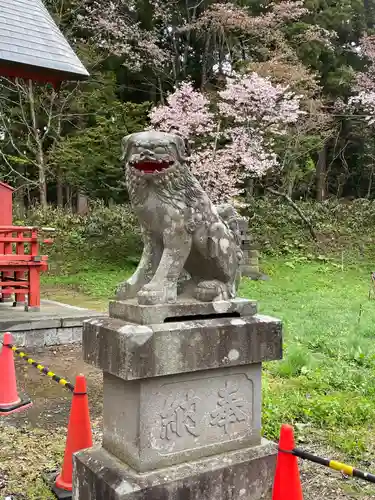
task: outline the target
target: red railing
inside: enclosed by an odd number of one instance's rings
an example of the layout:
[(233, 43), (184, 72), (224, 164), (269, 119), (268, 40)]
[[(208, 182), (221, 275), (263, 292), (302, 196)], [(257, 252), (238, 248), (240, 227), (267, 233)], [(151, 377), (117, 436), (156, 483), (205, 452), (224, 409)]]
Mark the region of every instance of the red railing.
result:
[(0, 301), (4, 302), (10, 300), (13, 293), (15, 297), (13, 305), (18, 305), (25, 304), (25, 310), (39, 310), (40, 306), (40, 272), (44, 271), (48, 269), (48, 256), (39, 255), (39, 243), (52, 244), (54, 240), (42, 238), (41, 234), (54, 231), (54, 229), (48, 228), (41, 228), (22, 226), (0, 226)]

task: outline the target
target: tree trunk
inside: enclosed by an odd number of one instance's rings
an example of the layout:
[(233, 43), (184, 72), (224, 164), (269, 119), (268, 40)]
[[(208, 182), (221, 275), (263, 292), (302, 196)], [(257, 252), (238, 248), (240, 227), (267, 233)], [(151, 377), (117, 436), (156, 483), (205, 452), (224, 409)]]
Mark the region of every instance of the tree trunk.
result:
[(291, 199), (293, 195), (293, 193), (295, 182), (295, 174), (291, 172), (288, 176), (286, 180), (286, 188), (287, 194)]
[(326, 186), (327, 164), (327, 145), (324, 145), (322, 149), (319, 153), (318, 160), (316, 166), (316, 197), (317, 201), (324, 201), (326, 197)]
[(87, 196), (83, 194), (78, 192), (77, 197), (77, 213), (80, 215), (87, 215), (88, 211), (88, 200)]
[(44, 163), (43, 158), (43, 153), (38, 152), (37, 157), (38, 167), (39, 173), (38, 171), (39, 189), (40, 203), (42, 207), (46, 208), (47, 206), (47, 189), (45, 171)]
[(245, 190), (245, 197), (247, 202), (250, 202), (252, 199), (254, 195), (254, 180), (253, 178), (249, 178), (246, 183)]
[(369, 199), (371, 198), (372, 187), (373, 177), (374, 169), (374, 165), (371, 165), (370, 169), (369, 178), (367, 193), (366, 197)]
[(309, 219), (305, 216), (301, 210), (295, 203), (286, 193), (280, 192), (268, 187), (264, 188), (271, 193), (277, 196), (283, 197), (292, 207), (306, 224), (308, 227), (311, 235), (313, 239), (317, 241), (318, 239), (317, 235), (313, 226)]
[(44, 154), (43, 147), (43, 143), (40, 136), (35, 109), (35, 105), (33, 89), (33, 84), (31, 80), (29, 80), (28, 91), (29, 102), (31, 118), (32, 122), (32, 131), (36, 145), (36, 161), (38, 169), (38, 182), (40, 202), (43, 208), (47, 207), (47, 190), (45, 168)]
[(17, 170), (20, 174), (17, 178), (17, 187), (14, 193), (14, 200), (16, 203), (18, 211), (18, 217), (23, 219), (26, 213), (25, 198), (25, 194), (26, 194), (24, 181), (25, 175), (25, 169), (23, 165), (18, 165)]
[(56, 175), (56, 186), (57, 206), (59, 207), (63, 207), (63, 184), (62, 180), (61, 171), (62, 170), (58, 169)]
[(208, 63), (210, 44), (210, 33), (207, 33), (205, 42), (204, 51), (202, 58), (201, 85), (201, 90), (204, 91), (207, 84), (208, 76)]
[(66, 207), (71, 210), (72, 208), (72, 194), (71, 187), (68, 185), (65, 186), (66, 202)]

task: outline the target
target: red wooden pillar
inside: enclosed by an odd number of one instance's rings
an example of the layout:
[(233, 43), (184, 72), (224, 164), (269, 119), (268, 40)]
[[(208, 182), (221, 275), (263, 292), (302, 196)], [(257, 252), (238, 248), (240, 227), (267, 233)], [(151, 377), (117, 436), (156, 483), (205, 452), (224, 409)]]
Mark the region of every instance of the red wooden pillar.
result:
[[(40, 267), (34, 266), (29, 266), (29, 288), (28, 305), (24, 308), (29, 311), (40, 311)], [(39, 257), (38, 233), (37, 230), (32, 230), (31, 235), (32, 241), (30, 245), (30, 255), (37, 258)]]
[(40, 309), (40, 268), (35, 266), (29, 266), (29, 288), (28, 305), (24, 307), (26, 311), (39, 311)]
[[(17, 234), (17, 238), (21, 241), (16, 243), (16, 254), (19, 255), (24, 255), (25, 252), (24, 249), (23, 234), (24, 233), (20, 232)], [(23, 305), (25, 305), (25, 294), (23, 293), (16, 293), (15, 296), (14, 306)], [(15, 274), (15, 280), (17, 281), (21, 281), (25, 279), (25, 272), (21, 271), (16, 271)]]
[[(14, 189), (6, 183), (0, 182), (0, 226), (11, 226), (12, 224), (13, 213), (12, 212), (12, 196)], [(8, 253), (12, 253), (12, 245), (0, 243), (0, 254), (4, 254), (6, 250)], [(5, 302), (12, 301), (11, 295), (8, 293), (0, 295), (0, 302)], [(6, 278), (8, 278), (12, 275), (8, 272), (3, 272), (0, 278), (2, 282)]]

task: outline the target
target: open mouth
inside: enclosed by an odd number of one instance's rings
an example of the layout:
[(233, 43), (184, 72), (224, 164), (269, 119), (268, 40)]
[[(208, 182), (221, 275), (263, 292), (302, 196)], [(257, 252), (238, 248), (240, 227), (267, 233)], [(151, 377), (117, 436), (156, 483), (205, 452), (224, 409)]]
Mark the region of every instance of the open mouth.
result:
[(155, 172), (160, 172), (172, 166), (174, 162), (170, 161), (156, 161), (144, 160), (146, 161), (142, 161), (134, 163), (132, 166), (138, 170), (148, 174), (151, 174)]

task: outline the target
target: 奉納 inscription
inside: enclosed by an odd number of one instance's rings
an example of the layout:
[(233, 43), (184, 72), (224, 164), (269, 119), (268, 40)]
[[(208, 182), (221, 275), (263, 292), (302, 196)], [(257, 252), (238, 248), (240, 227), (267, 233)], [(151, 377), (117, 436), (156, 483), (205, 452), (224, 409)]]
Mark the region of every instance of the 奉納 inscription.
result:
[(229, 427), (231, 423), (246, 421), (246, 414), (242, 409), (247, 402), (243, 399), (237, 397), (238, 389), (235, 385), (231, 387), (227, 381), (225, 387), (218, 390), (219, 401), (217, 403), (217, 408), (211, 412), (211, 418), (210, 425), (213, 426), (223, 427), (225, 433), (229, 434)]
[(184, 381), (177, 383), (163, 383), (159, 385), (155, 382), (156, 390), (152, 391), (145, 407), (148, 416), (147, 423), (150, 450), (161, 455), (168, 455), (207, 446), (217, 446), (224, 449), (231, 447), (228, 443), (240, 440), (245, 443), (247, 439), (252, 440), (255, 435), (260, 432), (260, 420), (258, 416), (260, 411), (260, 403), (254, 405), (254, 400), (260, 392), (259, 367), (249, 369), (244, 373), (242, 367), (236, 370), (230, 369), (230, 373), (226, 376), (188, 376)]
[(169, 440), (176, 436), (183, 437), (186, 432), (198, 438), (199, 434), (197, 427), (197, 405), (200, 401), (193, 390), (188, 390), (183, 397), (176, 396), (178, 397), (169, 396), (166, 401), (164, 409), (160, 414), (162, 423), (160, 436), (162, 440), (166, 439)]

